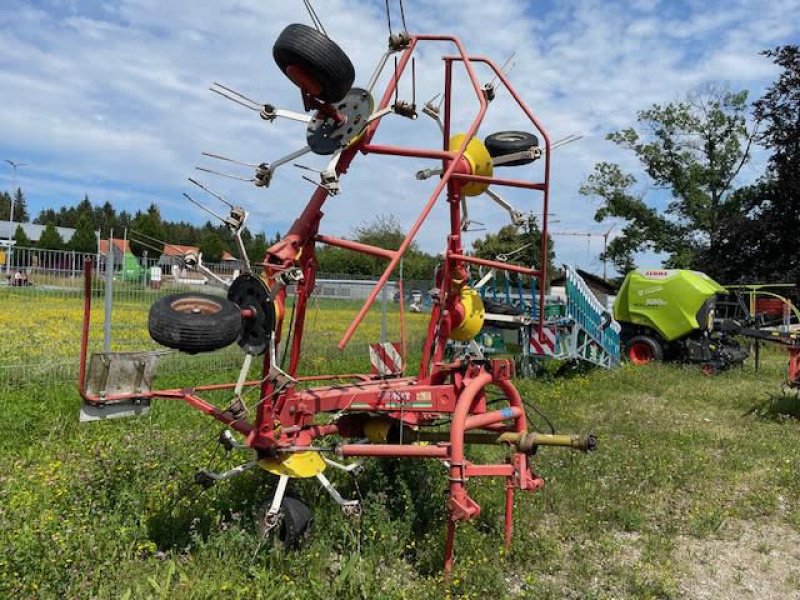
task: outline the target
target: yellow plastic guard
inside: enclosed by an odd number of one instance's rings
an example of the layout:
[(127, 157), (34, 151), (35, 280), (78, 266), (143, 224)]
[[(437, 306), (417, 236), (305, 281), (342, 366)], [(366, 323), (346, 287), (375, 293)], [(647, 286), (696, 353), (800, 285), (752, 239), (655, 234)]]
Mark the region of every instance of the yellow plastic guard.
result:
[(258, 463), (261, 468), (275, 475), (282, 476), (284, 475), (293, 478), (306, 478), (313, 477), (325, 470), (326, 464), (317, 452), (309, 451), (290, 453), (281, 458), (269, 458), (261, 459)]
[[(493, 164), (492, 159), (487, 149), (481, 140), (473, 137), (468, 144), (464, 154), (470, 166), (472, 175), (491, 177), (493, 172)], [(476, 196), (485, 192), (489, 185), (485, 183), (473, 182), (467, 182), (462, 185), (461, 190), (465, 196)], [(449, 150), (454, 152), (458, 150), (463, 142), (465, 134), (455, 134), (450, 140), (449, 146)]]
[(455, 328), (451, 331), (450, 338), (457, 341), (468, 341), (476, 337), (482, 328), (485, 316), (485, 311), (482, 299), (478, 292), (472, 288), (466, 285), (462, 287), (460, 294), (460, 300), (465, 309), (465, 316), (463, 321)]

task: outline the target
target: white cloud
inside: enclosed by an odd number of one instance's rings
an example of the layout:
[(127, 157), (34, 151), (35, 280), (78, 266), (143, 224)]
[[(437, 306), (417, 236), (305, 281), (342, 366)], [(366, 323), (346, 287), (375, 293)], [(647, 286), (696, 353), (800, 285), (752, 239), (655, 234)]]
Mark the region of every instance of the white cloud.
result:
[[(156, 199), (170, 218), (205, 218), (179, 197), (196, 164), (213, 164), (199, 155), (205, 149), (252, 162), (270, 161), (304, 144), (303, 127), (294, 123), (263, 124), (253, 113), (211, 95), (205, 88), (216, 79), (258, 99), (300, 111), (299, 92), (280, 74), (271, 57), (272, 43), (286, 23), (308, 20), (301, 2), (250, 0), (203, 2), (148, 0), (122, 0), (116, 3), (49, 1), (34, 9), (25, 2), (5, 2), (0, 11), (0, 148), (4, 156), (34, 163), (20, 171), (19, 184), (27, 191), (32, 209), (80, 200), (85, 190), (94, 201), (110, 200), (131, 211)], [(577, 188), (598, 160), (613, 160), (633, 169), (632, 159), (603, 139), (605, 132), (634, 123), (635, 112), (653, 103), (677, 100), (693, 87), (711, 81), (729, 81), (732, 88), (751, 88), (756, 98), (775, 75), (774, 67), (758, 51), (797, 39), (799, 1), (668, 3), (649, 0), (614, 4), (595, 0), (561, 2), (556, 5), (508, 0), (462, 5), (444, 0), (405, 0), (411, 30), (460, 34), (471, 53), (492, 56), (499, 64), (516, 51), (512, 80), (554, 139), (578, 132), (587, 137), (553, 155), (552, 211), (557, 213), (558, 229), (602, 231), (605, 227), (594, 223), (592, 203), (577, 194)], [(376, 213), (396, 213), (407, 225), (415, 218), (433, 184), (417, 182), (412, 175), (425, 161), (372, 156), (358, 158), (342, 181), (343, 194), (328, 201), (323, 228), (339, 235)], [(357, 68), (357, 84), (366, 82), (384, 46), (387, 33), (382, 3), (371, 0), (315, 0), (315, 5), (330, 35), (348, 52)], [(296, 217), (313, 189), (288, 165), (279, 171), (269, 191), (203, 176), (213, 187), (251, 208), (253, 225), (270, 233), (285, 229)], [(375, 141), (437, 145), (435, 125), (423, 117), (415, 123), (391, 116), (383, 125)], [(417, 87), (418, 104), (442, 90), (441, 53), (454, 51), (444, 45), (420, 46)], [(503, 91), (492, 106), (480, 133), (525, 126), (525, 120)], [(557, 240), (558, 258), (596, 268), (597, 241), (587, 256), (585, 239), (562, 238)], [(443, 202), (419, 237), (426, 250), (441, 251), (447, 218)], [(493, 229), (505, 223), (505, 215), (484, 198), (471, 200), (471, 215)], [(477, 106), (470, 90), (459, 84), (456, 123), (465, 128)], [(506, 195), (524, 209), (538, 207), (536, 196), (511, 189)], [(0, 188), (11, 186), (11, 173), (1, 173)], [(299, 161), (318, 166), (325, 161), (313, 157)], [(529, 170), (532, 177), (541, 177), (541, 165)], [(756, 164), (746, 172), (753, 177), (760, 170)]]

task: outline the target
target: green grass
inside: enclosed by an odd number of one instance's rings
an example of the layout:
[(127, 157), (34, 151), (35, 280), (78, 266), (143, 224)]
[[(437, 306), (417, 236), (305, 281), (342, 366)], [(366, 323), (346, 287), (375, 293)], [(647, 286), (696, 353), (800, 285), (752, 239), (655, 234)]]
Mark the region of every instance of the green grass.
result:
[[(503, 551), (502, 481), (471, 480), (469, 490), (482, 507), (482, 516), (458, 529), (456, 565), (449, 588), (442, 579), (446, 475), (437, 462), (369, 461), (355, 483), (344, 474), (328, 473), (345, 496), (363, 495), (366, 509), (360, 521), (346, 518), (313, 482), (293, 482), (293, 492), (314, 508), (314, 535), (300, 552), (284, 553), (258, 537), (254, 514), (271, 495), (275, 480), (263, 472), (251, 472), (202, 493), (191, 482), (195, 471), (208, 465), (233, 466), (237, 458), (214, 455), (218, 423), (178, 402), (159, 401), (145, 418), (80, 425), (77, 421), (78, 399), (72, 387), (28, 388), (3, 394), (0, 404), (0, 598), (459, 598), (678, 598), (697, 585), (685, 547), (737, 535), (747, 528), (769, 526), (789, 533), (800, 528), (800, 481), (797, 477), (800, 425), (792, 418), (764, 418), (751, 411), (780, 387), (786, 356), (767, 351), (759, 374), (750, 367), (707, 379), (692, 367), (664, 366), (598, 371), (563, 379), (517, 382), (524, 397), (537, 403), (563, 431), (593, 431), (600, 438), (600, 449), (591, 456), (545, 448), (534, 459), (535, 468), (548, 482), (541, 492), (517, 495), (515, 536), (510, 554)], [(333, 338), (333, 329), (342, 330), (345, 319), (328, 306), (317, 315), (316, 338)], [(497, 457), (499, 449), (470, 449), (471, 459)], [(159, 384), (176, 385), (196, 382), (190, 375), (164, 378)], [(319, 356), (321, 370), (332, 364), (350, 371), (354, 365)], [(787, 571), (775, 585), (793, 586), (797, 578)], [(759, 542), (752, 554), (765, 554), (771, 547)], [(730, 581), (732, 598), (738, 582)]]

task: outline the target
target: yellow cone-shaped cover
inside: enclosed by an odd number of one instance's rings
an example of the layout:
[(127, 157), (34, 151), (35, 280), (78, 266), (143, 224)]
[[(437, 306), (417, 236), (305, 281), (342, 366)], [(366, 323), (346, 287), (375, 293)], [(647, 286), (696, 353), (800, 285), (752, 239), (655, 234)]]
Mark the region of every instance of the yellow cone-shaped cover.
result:
[[(473, 137), (468, 144), (464, 154), (465, 157), (470, 166), (472, 175), (491, 177), (493, 172), (493, 164), (491, 156), (482, 141), (477, 138)], [(461, 188), (461, 192), (466, 196), (476, 196), (482, 194), (487, 189), (489, 185), (485, 183), (473, 182), (465, 182)], [(455, 134), (450, 140), (449, 146), (449, 150), (453, 152), (457, 151), (463, 142), (465, 134)]]
[(462, 287), (460, 294), (460, 301), (465, 310), (465, 316), (463, 321), (451, 331), (450, 336), (451, 339), (464, 342), (475, 338), (482, 328), (485, 316), (485, 311), (482, 299), (477, 291), (466, 285)]

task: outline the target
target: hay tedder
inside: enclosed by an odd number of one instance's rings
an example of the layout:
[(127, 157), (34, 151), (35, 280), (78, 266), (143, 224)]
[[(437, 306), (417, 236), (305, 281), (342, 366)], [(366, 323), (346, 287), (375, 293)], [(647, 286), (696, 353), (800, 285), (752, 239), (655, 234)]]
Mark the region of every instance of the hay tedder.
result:
[[(271, 527), (281, 523), (287, 545), (294, 543), (310, 523), (310, 509), (285, 493), (290, 478), (315, 478), (348, 515), (360, 512), (358, 501), (344, 499), (324, 473), (327, 467), (349, 471), (358, 465), (343, 460), (370, 457), (433, 459), (443, 464), (449, 488), (444, 570), (452, 569), (456, 524), (475, 518), (482, 510), (467, 490), (471, 478), (499, 477), (505, 481), (505, 543), (510, 545), (515, 491), (537, 491), (544, 482), (531, 468), (531, 457), (541, 446), (557, 446), (583, 451), (595, 449), (595, 437), (538, 432), (529, 428), (523, 400), (513, 383), (514, 363), (506, 359), (489, 359), (475, 346), (445, 358), (447, 340), (470, 341), (480, 330), (486, 317), (480, 294), (469, 286), (471, 266), (519, 273), (538, 280), (537, 315), (544, 315), (546, 268), (475, 258), (462, 247), (466, 200), (486, 192), (493, 201), (504, 202), (489, 186), (522, 188), (541, 198), (542, 243), (546, 245), (551, 143), (545, 130), (497, 65), (488, 58), (470, 55), (456, 36), (395, 33), (365, 88), (353, 87), (355, 69), (341, 48), (316, 28), (293, 23), (276, 40), (272, 54), (283, 73), (300, 88), (305, 114), (259, 103), (217, 83), (211, 90), (258, 113), (262, 120), (289, 119), (306, 125), (306, 147), (271, 163), (253, 164), (253, 177), (237, 177), (266, 189), (276, 169), (306, 153), (330, 157), (304, 210), (282, 240), (270, 247), (258, 268), (252, 270), (239, 235), (248, 212), (229, 203), (230, 216), (220, 218), (228, 225), (243, 256), (244, 272), (227, 286), (227, 296), (191, 292), (163, 297), (152, 305), (148, 322), (152, 339), (165, 346), (189, 353), (212, 351), (237, 342), (243, 351), (243, 365), (237, 381), (228, 384), (194, 385), (178, 389), (153, 389), (152, 381), (159, 352), (87, 354), (91, 294), (87, 294), (79, 385), (84, 420), (141, 413), (157, 398), (183, 401), (228, 426), (219, 439), (226, 449), (250, 453), (250, 460), (228, 472), (199, 472), (197, 482), (207, 486), (257, 466), (279, 477), (265, 522)], [(399, 263), (437, 202), (446, 201), (450, 218), (422, 357), (417, 374), (301, 374), (307, 303), (314, 289), (316, 272), (315, 245), (321, 243), (385, 259), (388, 265), (337, 344), (343, 350)], [(329, 236), (319, 230), (326, 200), (340, 192), (340, 178), (359, 156), (387, 155), (438, 160), (436, 185), (398, 249), (388, 249)], [(444, 86), (440, 108), (430, 102), (421, 110), (438, 124), (442, 144), (432, 148), (373, 144), (373, 140), (384, 118), (417, 119), (417, 104), (397, 98), (398, 83), (415, 67), (413, 56), (419, 46), (432, 42), (448, 44), (454, 52), (443, 56)], [(476, 135), (498, 86), (509, 93), (536, 132), (499, 132), (482, 141)], [(479, 106), (464, 134), (452, 132), (456, 90), (455, 67)], [(475, 443), (506, 447), (505, 458), (489, 465), (469, 461), (464, 448)], [(384, 92), (375, 106), (372, 94), (392, 55), (398, 56)], [(510, 179), (494, 174), (501, 165), (540, 175), (529, 179)], [(230, 404), (217, 407), (203, 396), (221, 390), (230, 390)], [(258, 380), (247, 380), (252, 359), (260, 356), (264, 367)], [(185, 256), (185, 264), (215, 277), (196, 256)], [(530, 334), (545, 343), (545, 321), (540, 318)], [(258, 401), (247, 407), (243, 390), (258, 390)], [(406, 355), (401, 292), (401, 342), (395, 349)], [(279, 344), (283, 339), (289, 364), (282, 370)], [(294, 293), (292, 320), (285, 321), (289, 293)], [(481, 84), (477, 72), (485, 69), (494, 83)]]

